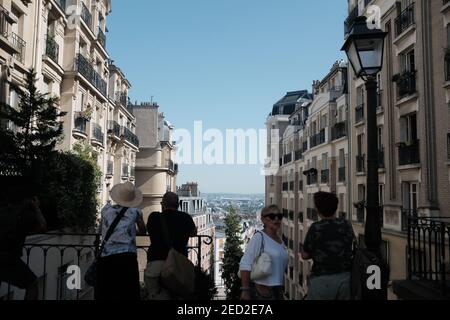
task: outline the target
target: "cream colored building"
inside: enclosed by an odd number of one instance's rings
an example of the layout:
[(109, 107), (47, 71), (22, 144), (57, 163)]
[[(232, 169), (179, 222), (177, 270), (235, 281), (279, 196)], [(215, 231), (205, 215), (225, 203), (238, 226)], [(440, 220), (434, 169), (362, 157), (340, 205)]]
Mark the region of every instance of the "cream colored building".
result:
[(142, 207), (146, 221), (148, 216), (153, 212), (160, 212), (162, 198), (165, 193), (169, 191), (176, 193), (176, 178), (178, 171), (178, 165), (176, 162), (176, 146), (173, 140), (173, 132), (174, 126), (169, 123), (165, 118), (164, 114), (160, 112), (159, 106), (155, 103), (143, 103), (131, 105), (133, 113), (137, 119), (137, 133), (140, 143), (140, 150), (137, 155), (136, 164), (136, 184), (144, 194), (144, 200)]
[[(448, 47), (450, 43), (450, 5), (448, 1), (407, 0), (399, 1), (390, 0), (384, 1), (349, 1), (349, 18), (345, 24), (350, 27), (353, 16), (365, 14), (369, 5), (378, 5), (381, 10), (381, 29), (387, 32), (383, 69), (379, 76), (379, 99), (377, 112), (378, 124), (378, 145), (380, 152), (379, 190), (381, 202), (383, 206), (383, 252), (391, 267), (391, 280), (407, 279), (407, 215), (427, 217), (449, 217), (450, 199), (450, 136), (450, 108), (450, 80)], [(352, 70), (350, 74), (350, 115), (352, 167), (352, 197), (354, 203), (365, 199), (366, 169), (366, 129), (365, 125), (366, 97), (365, 89), (362, 81), (355, 78)], [(352, 207), (352, 214), (355, 229), (362, 238), (365, 216), (364, 210)], [(446, 261), (448, 267), (449, 261), (447, 256)]]
[[(98, 156), (98, 164), (102, 172), (102, 184), (98, 195), (101, 205), (109, 199), (108, 191), (114, 184), (126, 181), (134, 181), (134, 171), (136, 154), (139, 149), (139, 142), (135, 134), (136, 126), (136, 117), (130, 112), (127, 96), (131, 85), (117, 66), (111, 63), (109, 54), (106, 50), (106, 19), (111, 10), (111, 0), (0, 0), (0, 100), (13, 106), (18, 106), (18, 95), (11, 88), (11, 84), (20, 85), (24, 83), (25, 73), (32, 68), (37, 72), (38, 80), (37, 87), (40, 92), (47, 92), (60, 98), (60, 109), (68, 114), (64, 118), (64, 138), (59, 148), (65, 151), (71, 150), (76, 142), (83, 142), (92, 146)], [(29, 257), (30, 266), (39, 278), (40, 299), (92, 299), (92, 289), (82, 284), (82, 290), (68, 291), (65, 285), (67, 266), (77, 264), (84, 270), (91, 262), (94, 256), (92, 251), (84, 250), (78, 255), (75, 250), (65, 250), (63, 256), (56, 250), (50, 250), (45, 263), (42, 250), (35, 248)], [(37, 244), (42, 243), (58, 246), (77, 243), (92, 244), (93, 238), (70, 236), (59, 237), (49, 236), (34, 236), (27, 240)], [(22, 291), (2, 285), (0, 289), (0, 298), (20, 299), (24, 296)], [(15, 130), (9, 122), (0, 124)]]
[[(191, 238), (188, 245), (190, 247), (200, 247), (201, 267), (205, 272), (214, 276), (214, 263), (215, 253), (214, 248), (215, 242), (215, 226), (213, 222), (211, 212), (207, 205), (205, 200), (201, 195), (197, 183), (186, 183), (177, 189), (177, 193), (180, 201), (179, 210), (187, 213), (191, 215), (197, 228), (197, 235), (202, 236), (208, 236), (212, 238), (212, 244), (206, 244), (203, 238), (201, 244), (198, 243), (198, 239)], [(198, 263), (198, 249), (189, 251), (189, 258), (196, 266)]]

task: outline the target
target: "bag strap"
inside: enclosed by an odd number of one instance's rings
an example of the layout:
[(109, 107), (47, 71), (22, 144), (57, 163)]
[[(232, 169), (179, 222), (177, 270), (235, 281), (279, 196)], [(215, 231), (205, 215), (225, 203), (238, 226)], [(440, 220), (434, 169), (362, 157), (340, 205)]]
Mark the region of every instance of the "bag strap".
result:
[(261, 242), (260, 251), (258, 257), (259, 258), (263, 253), (265, 248), (265, 244), (264, 235), (261, 231), (257, 231), (256, 230), (255, 235), (258, 234), (262, 235), (261, 236)]
[(169, 249), (173, 248), (173, 243), (170, 239), (169, 231), (166, 220), (164, 216), (164, 213), (160, 213), (160, 220), (162, 228), (162, 232), (163, 240), (166, 245)]
[(129, 208), (128, 207), (124, 207), (116, 217), (111, 225), (108, 229), (106, 233), (105, 237), (102, 243), (98, 253), (97, 256), (100, 257), (108, 240), (109, 240), (120, 221), (122, 219), (126, 212)]

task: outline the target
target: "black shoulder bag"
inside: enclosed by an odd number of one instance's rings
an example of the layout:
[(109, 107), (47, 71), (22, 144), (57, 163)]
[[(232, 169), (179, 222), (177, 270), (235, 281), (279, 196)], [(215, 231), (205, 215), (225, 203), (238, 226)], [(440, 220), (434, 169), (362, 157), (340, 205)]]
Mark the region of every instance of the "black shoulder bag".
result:
[(108, 229), (100, 247), (99, 251), (97, 252), (95, 260), (87, 270), (84, 278), (87, 285), (94, 287), (97, 281), (97, 265), (106, 244), (114, 232), (121, 219), (122, 219), (126, 212), (130, 208), (124, 207), (116, 217), (111, 225)]

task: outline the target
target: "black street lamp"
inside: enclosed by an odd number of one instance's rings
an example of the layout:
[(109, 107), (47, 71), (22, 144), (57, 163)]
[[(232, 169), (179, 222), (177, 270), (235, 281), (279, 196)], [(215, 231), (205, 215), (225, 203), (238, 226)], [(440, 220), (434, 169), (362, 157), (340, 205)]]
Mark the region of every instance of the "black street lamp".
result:
[(362, 78), (365, 82), (367, 94), (367, 188), (366, 210), (367, 214), (365, 228), (365, 242), (367, 251), (375, 257), (373, 265), (379, 266), (382, 273), (382, 277), (381, 281), (382, 285), (381, 289), (369, 289), (363, 292), (363, 299), (387, 299), (388, 268), (382, 258), (381, 249), (382, 238), (381, 213), (379, 202), (379, 175), (378, 171), (379, 167), (378, 155), (377, 118), (376, 112), (377, 104), (377, 75), (382, 69), (384, 46), (384, 40), (387, 33), (377, 29), (368, 28), (367, 18), (363, 16), (355, 19), (353, 26), (343, 47), (342, 50), (346, 52), (348, 58), (357, 77)]

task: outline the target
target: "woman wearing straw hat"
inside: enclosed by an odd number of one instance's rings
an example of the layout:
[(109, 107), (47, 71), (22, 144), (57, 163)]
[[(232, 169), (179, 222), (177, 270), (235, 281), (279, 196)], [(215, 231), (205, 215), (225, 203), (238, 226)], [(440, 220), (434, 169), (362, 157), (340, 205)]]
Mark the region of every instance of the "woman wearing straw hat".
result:
[(136, 236), (138, 231), (140, 235), (146, 235), (146, 229), (141, 210), (137, 208), (143, 202), (143, 197), (142, 192), (131, 183), (127, 183), (115, 185), (110, 192), (110, 197), (115, 203), (114, 207), (108, 204), (102, 209), (101, 216), (101, 227), (102, 239), (106, 239), (98, 261), (98, 269), (96, 291), (96, 299), (101, 300), (140, 300), (140, 290), (138, 264), (137, 259)]

